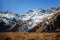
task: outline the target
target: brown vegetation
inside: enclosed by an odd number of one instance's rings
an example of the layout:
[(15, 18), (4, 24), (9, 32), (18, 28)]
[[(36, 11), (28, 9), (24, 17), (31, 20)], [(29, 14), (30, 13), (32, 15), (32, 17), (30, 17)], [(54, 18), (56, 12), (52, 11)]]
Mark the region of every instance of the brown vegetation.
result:
[(7, 33), (8, 32), (4, 33), (0, 33), (0, 40), (60, 40), (60, 33), (21, 33), (17, 32), (19, 33), (15, 32), (16, 33), (11, 32)]

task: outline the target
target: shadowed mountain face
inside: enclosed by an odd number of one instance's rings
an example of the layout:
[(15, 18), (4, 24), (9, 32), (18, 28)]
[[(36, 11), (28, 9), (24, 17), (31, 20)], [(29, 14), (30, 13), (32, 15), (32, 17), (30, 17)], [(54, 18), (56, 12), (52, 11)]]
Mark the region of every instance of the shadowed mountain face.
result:
[(0, 22), (0, 32), (5, 31), (6, 31), (10, 28), (12, 27), (9, 25), (5, 25), (5, 23), (4, 22)]
[(47, 10), (45, 10), (41, 8), (37, 8), (29, 11), (24, 14), (16, 14), (8, 11), (4, 12), (1, 11), (0, 14), (0, 32), (7, 32), (5, 31), (13, 32), (11, 31), (16, 32), (52, 32), (57, 30), (57, 27), (59, 30), (60, 26), (60, 10), (59, 12), (60, 8), (60, 7), (55, 7), (57, 8), (51, 8)]

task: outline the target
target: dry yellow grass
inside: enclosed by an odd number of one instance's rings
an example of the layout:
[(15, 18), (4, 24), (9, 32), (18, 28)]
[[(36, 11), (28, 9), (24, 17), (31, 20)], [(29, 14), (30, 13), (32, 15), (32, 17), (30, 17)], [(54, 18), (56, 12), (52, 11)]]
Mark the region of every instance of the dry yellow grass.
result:
[(60, 40), (60, 32), (56, 33), (27, 33), (15, 32), (4, 32), (6, 33), (2, 32), (4, 33), (0, 33), (0, 40)]

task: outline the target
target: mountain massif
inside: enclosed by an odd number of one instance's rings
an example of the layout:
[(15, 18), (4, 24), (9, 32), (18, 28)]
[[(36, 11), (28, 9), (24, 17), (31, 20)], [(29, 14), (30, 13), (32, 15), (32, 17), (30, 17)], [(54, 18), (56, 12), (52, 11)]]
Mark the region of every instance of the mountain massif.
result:
[(0, 32), (52, 32), (58, 30), (59, 32), (60, 28), (60, 7), (52, 7), (52, 8), (45, 10), (41, 8), (38, 8), (30, 10), (29, 11), (22, 14), (23, 13), (19, 14), (17, 12), (17, 14), (12, 12), (6, 11), (7, 12), (0, 11)]

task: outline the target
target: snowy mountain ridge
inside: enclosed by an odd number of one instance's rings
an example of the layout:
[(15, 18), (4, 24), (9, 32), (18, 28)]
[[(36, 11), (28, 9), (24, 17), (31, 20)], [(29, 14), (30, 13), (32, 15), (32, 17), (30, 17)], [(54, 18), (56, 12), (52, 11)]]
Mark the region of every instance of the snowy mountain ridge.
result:
[[(19, 28), (17, 28), (17, 30), (18, 32), (28, 32), (28, 30), (29, 30), (35, 27), (37, 25), (40, 23), (44, 21), (46, 21), (46, 24), (48, 24), (47, 20), (50, 19), (52, 16), (54, 16), (54, 12), (53, 11), (57, 11), (60, 10), (60, 9), (56, 8), (54, 9), (53, 7), (52, 9), (49, 9), (47, 12), (46, 10), (40, 8), (36, 8), (36, 9), (30, 10), (28, 12), (27, 11), (25, 15), (24, 14), (22, 15), (20, 14), (19, 16), (18, 14), (13, 14), (11, 12), (8, 12), (6, 13), (6, 12), (3, 13), (3, 12), (0, 12), (0, 20), (3, 20), (3, 22), (5, 22), (5, 24), (3, 24), (7, 26), (7, 25), (10, 25), (10, 27), (6, 28), (3, 26), (3, 28), (2, 27), (0, 29), (3, 30), (3, 31), (10, 28), (11, 26), (14, 26), (14, 24), (19, 22), (22, 21), (22, 22), (27, 21), (28, 22), (22, 25)], [(4, 30), (2, 29), (5, 28)], [(50, 11), (48, 12), (48, 11)], [(28, 20), (30, 20), (28, 21)], [(1, 26), (1, 25), (0, 25)]]
[[(42, 12), (41, 11), (41, 10), (36, 11), (38, 10), (34, 10), (33, 13), (32, 11), (30, 15), (30, 13), (28, 14), (27, 15), (25, 19), (22, 20), (28, 19), (26, 20), (31, 20), (27, 23), (25, 25), (24, 23), (22, 27), (28, 26), (28, 29), (27, 30), (29, 30), (33, 28), (38, 24), (42, 22), (51, 18), (54, 14), (54, 13), (49, 14), (45, 14)], [(25, 29), (21, 28), (22, 30), (21, 31), (25, 32), (23, 31)], [(47, 22), (46, 22), (47, 24), (49, 23)], [(25, 31), (26, 33), (26, 29)]]

